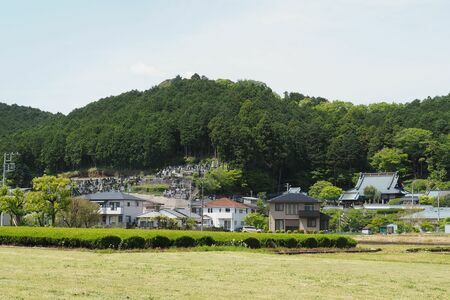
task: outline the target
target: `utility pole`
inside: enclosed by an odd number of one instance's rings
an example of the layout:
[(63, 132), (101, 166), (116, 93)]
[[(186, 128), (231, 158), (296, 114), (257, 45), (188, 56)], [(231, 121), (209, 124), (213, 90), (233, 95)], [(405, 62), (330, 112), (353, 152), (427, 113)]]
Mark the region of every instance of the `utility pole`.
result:
[[(4, 153), (3, 162), (2, 182), (2, 186), (5, 186), (6, 184), (6, 177), (7, 173), (15, 171), (15, 163), (11, 162), (13, 161), (14, 154), (15, 155), (19, 154), (17, 153), (9, 152), (11, 153)], [(4, 226), (4, 216), (3, 212), (0, 212), (0, 226)]]
[(437, 203), (437, 208), (438, 206), (437, 211), (438, 215), (437, 220), (438, 226), (438, 230), (439, 232), (440, 214), (440, 190), (438, 190)]
[(203, 187), (204, 183), (205, 182), (201, 181), (201, 231), (203, 231), (204, 215), (204, 201), (203, 197), (204, 189)]

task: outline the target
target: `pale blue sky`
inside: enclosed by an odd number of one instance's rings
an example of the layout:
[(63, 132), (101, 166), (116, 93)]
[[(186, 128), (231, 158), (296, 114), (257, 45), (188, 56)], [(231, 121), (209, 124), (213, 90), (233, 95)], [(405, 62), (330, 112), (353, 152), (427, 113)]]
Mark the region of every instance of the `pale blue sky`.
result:
[(450, 90), (450, 0), (382, 0), (366, 1), (360, 0), (262, 1), (258, 0), (214, 1), (110, 1), (56, 1), (0, 1), (0, 102), (14, 103), (36, 107), (50, 111), (67, 113), (97, 99), (134, 89), (147, 89), (163, 80), (177, 75), (188, 76), (194, 72), (213, 78), (252, 79), (263, 81), (280, 94), (284, 91), (297, 91), (306, 94), (361, 103), (381, 101), (402, 102), (429, 96), (448, 94)]

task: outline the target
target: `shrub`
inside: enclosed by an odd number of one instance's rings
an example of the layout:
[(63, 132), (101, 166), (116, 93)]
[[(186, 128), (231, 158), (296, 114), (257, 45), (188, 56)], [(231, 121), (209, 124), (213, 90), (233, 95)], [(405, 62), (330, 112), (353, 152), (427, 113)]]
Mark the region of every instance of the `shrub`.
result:
[(334, 246), (331, 240), (327, 237), (325, 236), (321, 236), (317, 238), (318, 247), (326, 248)]
[(271, 238), (267, 238), (269, 239), (264, 240), (262, 243), (263, 246), (267, 248), (276, 248), (277, 246), (277, 244), (275, 240)]
[(287, 234), (291, 234), (293, 232), (291, 230), (287, 230), (286, 232)]
[(253, 237), (249, 237), (243, 240), (243, 241), (247, 246), (248, 247), (253, 249), (260, 248), (261, 248), (261, 244), (259, 240)]
[(299, 244), (301, 247), (308, 248), (317, 248), (318, 246), (318, 242), (316, 238), (312, 237), (307, 237), (299, 242)]
[(284, 243), (283, 243), (284, 245), (282, 246), (289, 248), (296, 248), (298, 244), (298, 240), (294, 238), (287, 238), (289, 239), (284, 239)]
[(103, 249), (109, 249), (107, 248), (114, 249), (118, 249), (122, 241), (122, 240), (120, 237), (112, 235), (108, 235), (110, 236), (106, 236), (98, 238), (95, 243), (96, 248)]
[(191, 247), (195, 247), (196, 245), (196, 240), (190, 236), (183, 236), (176, 238), (174, 242), (174, 246), (178, 247), (182, 247), (186, 248)]
[(345, 237), (342, 236), (338, 237), (335, 241), (335, 247), (340, 248), (346, 248), (350, 247), (349, 244), (349, 240)]
[(164, 236), (157, 235), (157, 236), (150, 238), (147, 242), (147, 246), (153, 248), (168, 248), (170, 247), (172, 243), (170, 239)]
[(203, 236), (197, 240), (197, 244), (201, 246), (211, 246), (216, 244), (216, 241), (210, 236)]
[(146, 243), (145, 239), (139, 236), (134, 236), (126, 238), (122, 241), (122, 243), (121, 248), (126, 249), (142, 249), (146, 247)]

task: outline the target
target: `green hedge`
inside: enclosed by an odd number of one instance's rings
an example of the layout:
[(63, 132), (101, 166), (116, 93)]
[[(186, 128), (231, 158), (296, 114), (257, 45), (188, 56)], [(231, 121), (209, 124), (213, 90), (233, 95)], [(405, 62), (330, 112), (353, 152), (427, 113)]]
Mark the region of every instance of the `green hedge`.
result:
[(311, 248), (320, 247), (324, 248), (328, 247), (347, 248), (356, 247), (356, 241), (349, 237), (331, 234), (289, 234), (255, 233), (213, 232), (170, 230), (115, 229), (97, 229), (63, 228), (23, 227), (0, 227), (0, 244), (7, 245), (51, 247), (102, 249), (131, 249), (154, 248), (207, 246), (240, 246), (252, 248), (270, 248), (283, 247), (287, 248), (304, 247)]

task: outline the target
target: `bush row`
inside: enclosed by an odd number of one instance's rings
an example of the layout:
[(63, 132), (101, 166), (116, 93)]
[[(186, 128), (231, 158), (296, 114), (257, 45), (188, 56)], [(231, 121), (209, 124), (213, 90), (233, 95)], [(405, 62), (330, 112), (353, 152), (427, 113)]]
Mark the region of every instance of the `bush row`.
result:
[(0, 244), (5, 245), (30, 246), (53, 247), (81, 248), (98, 249), (133, 249), (156, 248), (167, 248), (171, 247), (186, 248), (200, 246), (211, 246), (215, 245), (222, 246), (240, 246), (254, 249), (259, 248), (273, 248), (280, 247), (295, 248), (299, 247), (306, 248), (326, 248), (330, 247), (343, 248), (350, 248), (356, 246), (356, 241), (350, 238), (342, 236), (334, 236), (330, 238), (326, 236), (297, 238), (292, 237), (288, 238), (274, 238), (258, 239), (254, 237), (249, 237), (242, 240), (217, 241), (210, 236), (204, 236), (196, 239), (190, 236), (183, 236), (173, 239), (159, 235), (146, 239), (139, 236), (133, 236), (122, 239), (118, 236), (112, 235), (107, 235), (93, 240), (74, 238), (61, 238), (43, 237), (21, 236), (0, 236)]

